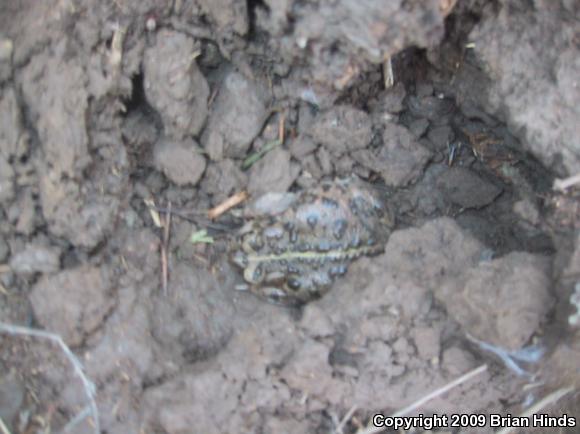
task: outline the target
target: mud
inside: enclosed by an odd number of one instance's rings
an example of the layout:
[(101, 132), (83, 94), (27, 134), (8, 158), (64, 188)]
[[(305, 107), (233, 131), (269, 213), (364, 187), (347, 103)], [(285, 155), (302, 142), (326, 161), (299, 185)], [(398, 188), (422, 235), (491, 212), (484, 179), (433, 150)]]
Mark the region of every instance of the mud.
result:
[[(580, 172), (578, 63), (580, 7), (574, 1), (446, 1), (336, 2), (208, 0), (163, 1), (3, 1), (0, 10), (0, 418), (12, 434), (43, 432), (106, 433), (362, 433), (374, 412), (393, 413), (481, 365), (488, 369), (462, 385), (423, 404), (415, 413), (521, 413), (558, 388), (571, 387), (571, 392), (542, 411), (579, 418), (580, 358), (579, 304), (580, 266), (580, 194), (577, 186), (561, 192), (552, 188), (554, 181)], [(242, 279), (228, 260), (229, 245), (238, 228), (257, 208), (274, 208), (283, 195), (340, 176), (360, 176), (380, 191), (396, 214), (396, 227), (380, 256), (359, 258), (325, 296), (298, 309), (275, 306), (237, 289)], [(245, 190), (250, 199), (212, 220), (207, 211)], [(87, 381), (74, 369), (76, 355)], [(39, 328), (53, 337), (30, 335)], [(395, 84), (389, 84), (389, 58)], [(494, 432), (489, 426), (471, 432)], [(255, 200), (270, 192), (265, 203)]]

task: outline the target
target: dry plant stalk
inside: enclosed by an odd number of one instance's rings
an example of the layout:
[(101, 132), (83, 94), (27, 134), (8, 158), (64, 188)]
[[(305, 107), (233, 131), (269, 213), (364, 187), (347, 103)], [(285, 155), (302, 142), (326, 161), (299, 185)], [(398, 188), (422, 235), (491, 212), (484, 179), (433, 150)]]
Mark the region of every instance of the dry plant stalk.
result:
[(208, 211), (208, 216), (210, 219), (214, 219), (220, 216), (226, 212), (230, 209), (245, 201), (249, 196), (246, 191), (241, 191), (231, 196), (220, 204), (213, 208)]
[[(479, 375), (487, 370), (487, 365), (483, 365), (475, 369), (452, 381), (446, 385), (426, 395), (413, 403), (389, 416), (390, 417), (401, 417), (406, 415), (421, 407), (429, 401), (447, 392), (478, 375)], [(376, 427), (370, 424), (362, 430), (358, 430), (356, 434), (373, 434), (381, 432), (386, 429), (383, 427)]]

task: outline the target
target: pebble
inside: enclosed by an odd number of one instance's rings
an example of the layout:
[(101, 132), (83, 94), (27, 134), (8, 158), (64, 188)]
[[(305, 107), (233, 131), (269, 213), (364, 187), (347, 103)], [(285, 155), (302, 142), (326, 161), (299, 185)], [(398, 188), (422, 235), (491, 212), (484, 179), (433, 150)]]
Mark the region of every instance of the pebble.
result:
[(192, 139), (188, 139), (182, 142), (178, 142), (170, 140), (161, 140), (155, 145), (154, 152), (154, 160), (156, 168), (164, 173), (166, 177), (176, 184), (181, 186), (186, 185), (196, 185), (205, 171), (206, 165), (206, 160), (197, 149), (198, 145)]
[(60, 250), (53, 248), (39, 245), (29, 244), (24, 250), (13, 255), (10, 262), (10, 266), (13, 272), (20, 274), (29, 274), (38, 272), (47, 273), (58, 271), (60, 263)]

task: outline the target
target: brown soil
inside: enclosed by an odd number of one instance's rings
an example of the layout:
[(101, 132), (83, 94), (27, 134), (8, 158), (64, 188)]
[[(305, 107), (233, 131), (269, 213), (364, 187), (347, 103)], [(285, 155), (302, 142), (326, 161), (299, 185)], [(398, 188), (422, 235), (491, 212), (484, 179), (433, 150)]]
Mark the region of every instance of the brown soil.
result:
[[(11, 434), (58, 432), (101, 433), (360, 433), (375, 412), (393, 413), (483, 364), (488, 369), (464, 384), (421, 405), (412, 414), (495, 413), (518, 415), (553, 392), (569, 386), (570, 392), (540, 412), (580, 419), (580, 196), (577, 186), (562, 192), (552, 188), (555, 179), (580, 174), (580, 83), (580, 5), (567, 0), (354, 1), (130, 0), (6, 0), (0, 4), (0, 421)], [(354, 174), (373, 183), (385, 194), (396, 213), (396, 227), (382, 256), (358, 259), (327, 295), (300, 308), (282, 308), (235, 289), (242, 277), (228, 262), (227, 247), (244, 217), (239, 207), (210, 221), (206, 211), (246, 189), (251, 201), (266, 192), (287, 192), (316, 185), (321, 179)], [(213, 243), (191, 243), (191, 234), (205, 229)], [(246, 157), (270, 149), (250, 166)], [(387, 84), (390, 57), (395, 85)], [(468, 432), (494, 432), (489, 425)], [(52, 337), (33, 335), (42, 329)]]

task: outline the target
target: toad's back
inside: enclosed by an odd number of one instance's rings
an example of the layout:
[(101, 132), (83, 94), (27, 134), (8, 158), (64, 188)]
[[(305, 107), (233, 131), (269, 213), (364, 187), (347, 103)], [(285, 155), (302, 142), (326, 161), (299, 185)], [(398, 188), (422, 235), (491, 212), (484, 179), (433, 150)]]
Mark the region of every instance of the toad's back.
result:
[(292, 204), (283, 212), (275, 216), (264, 216), (256, 218), (242, 230), (233, 258), (235, 263), (244, 269), (244, 278), (254, 292), (273, 301), (288, 304), (303, 303), (319, 297), (327, 291), (336, 277), (344, 274), (350, 261), (362, 255), (372, 255), (382, 251), (392, 227), (392, 218), (385, 205), (373, 188), (359, 180), (349, 179), (322, 183), (319, 187), (300, 192)]

